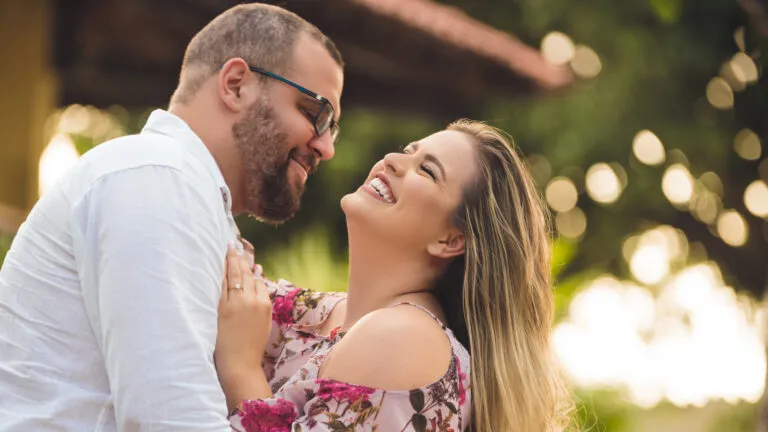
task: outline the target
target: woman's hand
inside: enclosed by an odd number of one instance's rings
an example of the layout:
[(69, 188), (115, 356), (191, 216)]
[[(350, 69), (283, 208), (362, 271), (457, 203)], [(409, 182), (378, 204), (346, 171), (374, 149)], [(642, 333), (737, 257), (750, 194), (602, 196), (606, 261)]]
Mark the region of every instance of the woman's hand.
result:
[(229, 389), (235, 388), (252, 379), (254, 375), (263, 375), (261, 367), (266, 344), (271, 330), (272, 318), (272, 304), (264, 281), (259, 277), (255, 277), (248, 257), (244, 254), (240, 254), (231, 246), (227, 251), (226, 266), (226, 275), (222, 284), (222, 293), (218, 309), (218, 334), (214, 355), (219, 379), (225, 392), (229, 396)]

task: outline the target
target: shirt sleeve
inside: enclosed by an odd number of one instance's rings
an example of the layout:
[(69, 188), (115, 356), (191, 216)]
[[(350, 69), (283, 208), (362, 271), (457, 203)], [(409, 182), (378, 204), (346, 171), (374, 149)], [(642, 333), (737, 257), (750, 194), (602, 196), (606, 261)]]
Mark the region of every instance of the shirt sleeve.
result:
[(217, 323), (217, 312), (227, 239), (223, 218), (214, 211), (225, 211), (201, 191), (201, 187), (177, 170), (162, 166), (147, 166), (110, 174), (100, 179), (74, 208), (73, 231), (79, 234), (74, 241), (84, 300), (95, 335), (103, 354), (119, 431), (229, 431), (224, 395), (218, 382), (213, 360)]

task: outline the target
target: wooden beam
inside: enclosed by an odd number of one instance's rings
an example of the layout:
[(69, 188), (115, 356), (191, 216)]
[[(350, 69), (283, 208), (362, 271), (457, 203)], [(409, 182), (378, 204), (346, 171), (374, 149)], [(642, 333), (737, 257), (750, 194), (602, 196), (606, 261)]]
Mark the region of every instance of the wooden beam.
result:
[(45, 121), (53, 110), (56, 84), (55, 76), (49, 66), (52, 17), (52, 2), (48, 0), (28, 0), (23, 2), (0, 2), (0, 58), (7, 62), (6, 67), (0, 68), (0, 127), (4, 135), (0, 144), (0, 203), (3, 210), (0, 214), (0, 227), (13, 227), (19, 220), (19, 213), (30, 209), (38, 198), (38, 162), (47, 137), (44, 129)]

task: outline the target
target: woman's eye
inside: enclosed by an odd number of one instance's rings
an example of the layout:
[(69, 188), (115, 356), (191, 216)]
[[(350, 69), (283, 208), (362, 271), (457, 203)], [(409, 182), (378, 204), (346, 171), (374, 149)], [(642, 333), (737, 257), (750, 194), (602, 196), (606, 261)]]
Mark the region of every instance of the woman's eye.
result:
[(436, 180), (436, 176), (434, 172), (431, 168), (426, 165), (421, 165), (421, 169), (427, 173), (433, 180)]

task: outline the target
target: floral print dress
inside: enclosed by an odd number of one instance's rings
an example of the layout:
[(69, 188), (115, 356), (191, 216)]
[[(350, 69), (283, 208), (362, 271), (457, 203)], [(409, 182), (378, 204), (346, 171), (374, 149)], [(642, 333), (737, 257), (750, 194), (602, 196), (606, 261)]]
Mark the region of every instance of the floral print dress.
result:
[[(235, 431), (250, 432), (394, 431), (460, 432), (466, 430), (470, 422), (471, 400), (469, 375), (470, 355), (447, 327), (441, 324), (451, 344), (452, 356), (449, 368), (441, 378), (428, 386), (408, 391), (390, 391), (319, 378), (320, 367), (332, 348), (345, 334), (335, 329), (326, 337), (316, 333), (335, 307), (345, 299), (345, 293), (322, 293), (298, 288), (283, 279), (277, 282), (266, 281), (273, 303), (273, 325), (263, 364), (264, 372), (274, 394), (272, 398), (245, 401), (230, 417), (231, 426)], [(436, 321), (441, 322), (424, 308)]]

